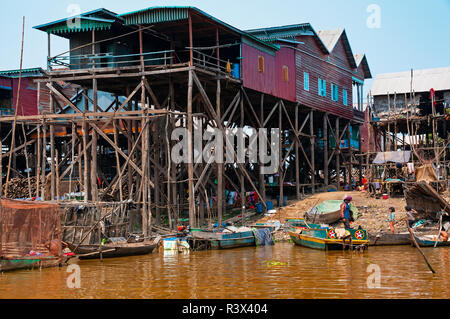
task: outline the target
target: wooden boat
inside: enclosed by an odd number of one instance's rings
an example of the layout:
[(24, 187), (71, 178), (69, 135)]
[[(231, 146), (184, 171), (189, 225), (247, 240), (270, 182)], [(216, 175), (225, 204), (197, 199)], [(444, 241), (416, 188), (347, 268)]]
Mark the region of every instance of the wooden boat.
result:
[(144, 255), (152, 253), (155, 248), (159, 245), (160, 237), (151, 242), (131, 243), (113, 243), (102, 245), (80, 245), (77, 249), (76, 245), (68, 243), (69, 247), (77, 256), (80, 260), (87, 259), (113, 258), (133, 256), (140, 255)]
[(329, 227), (322, 227), (316, 224), (308, 224), (307, 227), (298, 227), (288, 232), (293, 242), (297, 245), (315, 249), (326, 250), (360, 249), (366, 249), (369, 243), (367, 231), (360, 229), (350, 229), (340, 230)]
[[(305, 217), (306, 221), (317, 224), (332, 224), (340, 221), (341, 217), (340, 207), (343, 201), (339, 200), (328, 200), (322, 202), (311, 209), (305, 213)], [(355, 206), (351, 202), (350, 209), (353, 213), (355, 217), (359, 214)]]
[(255, 246), (256, 244), (254, 235), (252, 231), (248, 231), (244, 232), (226, 233), (202, 232), (192, 232), (190, 238), (188, 238), (189, 245), (195, 250), (199, 250), (201, 246), (204, 249), (226, 249), (242, 247)]
[[(420, 235), (414, 234), (414, 237), (418, 244), (422, 247), (434, 247), (436, 242), (436, 234), (433, 235), (431, 234)], [(446, 246), (450, 246), (450, 241), (445, 241), (447, 242), (442, 241), (438, 241), (436, 246), (439, 247)]]
[(408, 232), (402, 233), (393, 234), (389, 232), (384, 232), (376, 234), (370, 233), (369, 232), (368, 237), (370, 242), (369, 246), (382, 246), (403, 245), (410, 245), (411, 243), (410, 235)]
[(56, 257), (46, 257), (13, 257), (9, 258), (3, 257), (0, 260), (0, 272), (29, 269), (36, 269), (56, 267), (60, 266), (64, 266), (70, 258), (68, 257), (54, 258)]

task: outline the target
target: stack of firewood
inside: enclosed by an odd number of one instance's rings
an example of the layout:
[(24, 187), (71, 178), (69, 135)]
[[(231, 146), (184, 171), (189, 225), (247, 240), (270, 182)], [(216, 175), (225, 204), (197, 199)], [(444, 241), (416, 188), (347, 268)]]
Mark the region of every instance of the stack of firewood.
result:
[[(9, 180), (8, 187), (8, 191), (6, 194), (6, 182), (3, 186), (3, 193), (5, 198), (12, 199), (22, 199), (30, 197), (29, 191), (29, 187), (28, 178), (23, 178), (17, 177), (19, 178), (13, 178)], [(36, 196), (36, 177), (30, 177), (31, 196)]]

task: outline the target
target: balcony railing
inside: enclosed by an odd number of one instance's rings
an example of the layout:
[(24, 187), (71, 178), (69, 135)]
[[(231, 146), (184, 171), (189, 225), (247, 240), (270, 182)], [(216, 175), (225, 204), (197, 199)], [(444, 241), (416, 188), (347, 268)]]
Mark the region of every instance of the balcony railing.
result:
[(176, 51), (170, 50), (165, 51), (151, 52), (141, 54), (137, 54), (115, 55), (111, 53), (88, 54), (84, 55), (62, 55), (49, 59), (48, 66), (49, 70), (51, 70), (55, 67), (62, 67), (72, 69), (106, 68), (107, 67), (136, 66), (141, 63), (141, 57), (143, 57), (143, 62), (147, 65), (168, 65), (172, 64), (173, 55)]

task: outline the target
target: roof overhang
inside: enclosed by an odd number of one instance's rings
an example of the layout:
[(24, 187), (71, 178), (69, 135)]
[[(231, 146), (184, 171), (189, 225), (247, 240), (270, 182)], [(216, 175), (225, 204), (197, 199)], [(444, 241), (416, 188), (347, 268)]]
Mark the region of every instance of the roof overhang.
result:
[(306, 23), (302, 24), (298, 24), (265, 28), (255, 29), (245, 31), (249, 33), (263, 41), (270, 42), (276, 42), (281, 40), (279, 39), (290, 40), (295, 40), (297, 36), (313, 36), (315, 41), (320, 48), (324, 54), (329, 54), (329, 52), (325, 45), (311, 25), (312, 24)]
[(122, 23), (122, 19), (117, 16), (117, 14), (105, 9), (99, 9), (88, 12), (75, 16), (70, 17), (34, 27), (34, 29), (43, 31), (49, 34), (53, 34), (65, 37), (69, 34), (95, 30), (109, 30), (114, 23), (118, 21)]

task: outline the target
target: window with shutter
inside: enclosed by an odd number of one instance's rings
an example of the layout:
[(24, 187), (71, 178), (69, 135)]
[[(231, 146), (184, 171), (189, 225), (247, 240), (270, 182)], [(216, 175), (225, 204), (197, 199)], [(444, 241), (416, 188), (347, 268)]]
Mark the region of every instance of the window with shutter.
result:
[(304, 73), (304, 89), (305, 91), (309, 91), (309, 73), (305, 72)]
[(348, 94), (346, 89), (343, 89), (343, 103), (346, 107), (348, 103), (347, 98), (348, 100)]
[(289, 82), (289, 70), (288, 66), (283, 66), (282, 71), (283, 69), (283, 79), (285, 82)]
[(262, 56), (258, 56), (258, 70), (260, 73), (264, 73), (264, 57)]

